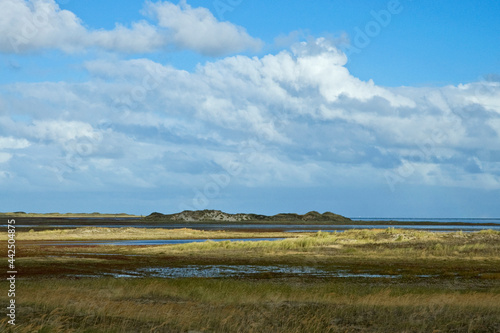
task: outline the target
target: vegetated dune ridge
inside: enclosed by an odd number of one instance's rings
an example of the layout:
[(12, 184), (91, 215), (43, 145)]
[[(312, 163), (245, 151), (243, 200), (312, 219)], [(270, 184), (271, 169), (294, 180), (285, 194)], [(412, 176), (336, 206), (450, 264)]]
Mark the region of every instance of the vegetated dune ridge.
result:
[(219, 210), (204, 210), (192, 211), (186, 210), (182, 212), (173, 214), (163, 214), (155, 212), (144, 218), (147, 221), (165, 221), (188, 222), (217, 221), (231, 222), (254, 221), (271, 222), (269, 221), (282, 222), (316, 221), (325, 222), (349, 223), (353, 220), (343, 216), (329, 212), (321, 213), (314, 211), (309, 212), (303, 215), (291, 213), (283, 213), (271, 216), (255, 214), (243, 214), (245, 213), (232, 214), (226, 213)]

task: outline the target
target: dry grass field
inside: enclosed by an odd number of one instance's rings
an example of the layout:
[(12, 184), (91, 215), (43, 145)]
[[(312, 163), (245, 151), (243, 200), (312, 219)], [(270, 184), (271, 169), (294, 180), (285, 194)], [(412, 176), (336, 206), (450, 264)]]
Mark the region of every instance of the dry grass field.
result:
[[(41, 240), (67, 240), (71, 232), (19, 232), (16, 262), (19, 270), (16, 298), (19, 324), (13, 330), (6, 319), (0, 320), (0, 331), (5, 332), (500, 332), (500, 232), (495, 231), (439, 233), (388, 228), (384, 230), (355, 230), (339, 233), (293, 234), (293, 238), (270, 242), (214, 242), (153, 246), (47, 246), (37, 242)], [(191, 277), (171, 278), (142, 275), (137, 277), (113, 277), (109, 274), (124, 271), (138, 271), (148, 268), (173, 269), (188, 265), (229, 265), (233, 267), (253, 265), (276, 267), (309, 267), (333, 273), (319, 276), (268, 271), (259, 273), (222, 277)], [(230, 233), (186, 230), (152, 231), (166, 238), (238, 238)], [(96, 230), (92, 232), (82, 229), (73, 232), (78, 235), (108, 236), (108, 239), (124, 239), (119, 234), (146, 239), (147, 230), (141, 235), (135, 230)], [(3, 305), (7, 302), (6, 292), (0, 295)], [(7, 281), (1, 281), (2, 291), (7, 287)], [(335, 275), (340, 270), (345, 275)], [(0, 245), (4, 253), (6, 246)]]

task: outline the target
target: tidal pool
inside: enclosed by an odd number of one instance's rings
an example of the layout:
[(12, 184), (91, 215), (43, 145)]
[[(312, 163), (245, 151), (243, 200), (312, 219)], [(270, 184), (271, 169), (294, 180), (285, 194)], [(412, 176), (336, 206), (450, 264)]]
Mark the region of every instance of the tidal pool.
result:
[(353, 278), (357, 277), (364, 278), (400, 278), (402, 275), (384, 275), (368, 273), (354, 273), (344, 269), (326, 270), (318, 267), (304, 266), (271, 265), (188, 265), (177, 267), (149, 267), (139, 268), (133, 271), (123, 271), (111, 274), (116, 277), (150, 277), (173, 278), (184, 278), (188, 277), (207, 278), (238, 277), (250, 277), (262, 274), (287, 275), (314, 277), (336, 277)]

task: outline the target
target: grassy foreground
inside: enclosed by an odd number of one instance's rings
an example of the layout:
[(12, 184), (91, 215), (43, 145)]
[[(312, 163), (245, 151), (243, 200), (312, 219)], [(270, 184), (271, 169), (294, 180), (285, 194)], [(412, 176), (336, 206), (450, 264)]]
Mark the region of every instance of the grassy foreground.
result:
[[(36, 244), (36, 239), (46, 239), (47, 232), (29, 232), (29, 240), (19, 233), (19, 253), (17, 259), (20, 273), (17, 288), (18, 324), (14, 331), (5, 320), (0, 320), (0, 331), (7, 332), (434, 332), (500, 332), (500, 231), (439, 233), (390, 229), (383, 230), (355, 230), (339, 233), (294, 234), (295, 238), (272, 242), (216, 242), (155, 246), (41, 246)], [(120, 278), (98, 277), (102, 273), (124, 269), (135, 270), (146, 267), (177, 267), (208, 264), (213, 265), (279, 265), (316, 267), (334, 272), (340, 269), (350, 273), (377, 274), (372, 277), (343, 277), (335, 276), (319, 277), (291, 274), (268, 273), (226, 278)], [(0, 298), (2, 304), (7, 304), (6, 293), (2, 292)], [(7, 290), (7, 281), (0, 281), (0, 289)], [(96, 274), (96, 278), (80, 278), (86, 274)], [(218, 238), (210, 232), (204, 232), (207, 238)], [(30, 242), (30, 246), (23, 246), (23, 242)], [(7, 248), (1, 243), (2, 253)]]
[[(19, 297), (19, 320), (23, 323), (17, 326), (16, 332), (283, 332), (434, 332), (499, 332), (500, 298), (499, 289), (465, 290), (444, 284), (422, 287), (407, 285), (390, 286), (378, 283), (372, 284), (336, 281), (311, 282), (296, 280), (258, 280), (254, 281), (201, 279), (102, 279), (24, 281), (19, 287), (22, 293)], [(15, 331), (9, 329), (4, 320), (0, 325), (2, 332)]]

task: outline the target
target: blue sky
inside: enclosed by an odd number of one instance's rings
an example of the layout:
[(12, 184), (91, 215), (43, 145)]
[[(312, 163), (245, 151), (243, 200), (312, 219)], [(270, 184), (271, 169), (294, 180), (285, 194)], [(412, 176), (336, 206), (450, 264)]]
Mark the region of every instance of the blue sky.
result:
[(176, 212), (185, 209), (220, 209), (230, 212), (251, 212), (269, 214), (284, 212), (331, 211), (349, 216), (410, 217), (500, 217), (500, 54), (500, 4), (496, 1), (289, 1), (231, 0), (164, 2), (72, 0), (1, 0), (0, 40), (0, 211), (61, 212), (120, 212), (147, 214), (153, 211)]

